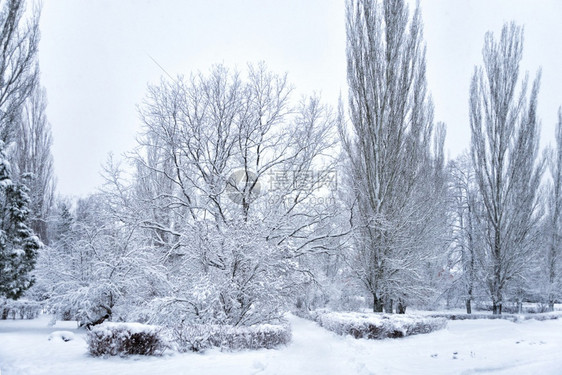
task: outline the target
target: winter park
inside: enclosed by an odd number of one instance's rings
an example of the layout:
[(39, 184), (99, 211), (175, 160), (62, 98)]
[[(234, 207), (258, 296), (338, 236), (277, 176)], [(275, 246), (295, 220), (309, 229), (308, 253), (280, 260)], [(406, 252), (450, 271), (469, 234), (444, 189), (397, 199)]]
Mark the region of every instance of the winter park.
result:
[(562, 374), (562, 70), (560, 66), (562, 2), (546, 0), (539, 6), (528, 1), (440, 0), (174, 1), (0, 0), (0, 375), (79, 374)]

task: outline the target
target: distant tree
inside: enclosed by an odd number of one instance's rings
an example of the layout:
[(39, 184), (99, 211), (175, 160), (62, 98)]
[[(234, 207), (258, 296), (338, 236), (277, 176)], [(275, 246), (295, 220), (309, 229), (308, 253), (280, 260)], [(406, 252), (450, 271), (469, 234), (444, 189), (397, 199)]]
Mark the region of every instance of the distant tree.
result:
[(51, 152), (52, 138), (50, 125), (46, 117), (46, 92), (37, 85), (25, 102), (16, 133), (14, 156), (14, 165), (17, 169), (19, 175), (30, 175), (29, 184), (31, 202), (30, 207), (30, 226), (45, 244), (49, 244), (48, 233), (48, 220), (53, 206), (55, 183), (53, 160)]
[(540, 73), (533, 83), (530, 95), (527, 101), (527, 77), (523, 78), (520, 95), (516, 94), (523, 48), (523, 29), (511, 23), (503, 26), (499, 41), (495, 40), (491, 32), (486, 33), (483, 51), (484, 66), (475, 69), (470, 90), (471, 155), (477, 183), (484, 207), (481, 219), (485, 234), (485, 244), (479, 257), (492, 303), (494, 314), (501, 314), (505, 291), (523, 273), (534, 250), (533, 242), (536, 238), (537, 223), (539, 219), (538, 194), (544, 163), (538, 160), (539, 127), (536, 112), (540, 78)]
[(75, 220), (74, 216), (72, 212), (72, 205), (70, 201), (63, 198), (58, 198), (54, 206), (53, 213), (52, 225), (50, 227), (50, 232), (49, 236), (52, 241), (58, 243), (61, 241), (66, 242), (72, 242), (66, 239), (72, 231)]
[(16, 299), (34, 284), (34, 278), (31, 273), (34, 267), (37, 253), (41, 246), (40, 242), (28, 225), (29, 205), (28, 188), (22, 183), (15, 183), (11, 178), (10, 166), (5, 156), (0, 141), (0, 296)]
[(554, 311), (554, 303), (562, 298), (562, 188), (562, 108), (560, 108), (558, 114), (558, 122), (556, 128), (555, 139), (556, 143), (554, 148), (548, 150), (547, 164), (551, 179), (547, 187), (547, 193), (546, 200), (547, 204), (546, 219), (546, 250), (543, 267), (540, 267), (543, 273), (544, 297), (550, 311)]
[(427, 93), (425, 55), (422, 34), (422, 22), (419, 6), (410, 17), (407, 4), (401, 0), (372, 1), (368, 0), (349, 0), (347, 4), (347, 50), (350, 129), (341, 121), (341, 131), (344, 147), (350, 162), (349, 172), (354, 200), (351, 204), (354, 212), (355, 242), (352, 258), (356, 275), (372, 296), (373, 311), (382, 312), (386, 301), (386, 310), (392, 312), (392, 299), (398, 300), (401, 312), (407, 303), (431, 294), (428, 286), (426, 269), (433, 260), (441, 233), (436, 229), (442, 210), (436, 206), (444, 201), (438, 197), (444, 192), (435, 178), (441, 178), (437, 170), (442, 168), (431, 153), (433, 121), (433, 107)]
[(464, 154), (450, 163), (450, 170), (452, 178), (451, 185), (453, 200), (454, 226), (452, 248), (453, 263), (460, 266), (460, 274), (454, 286), (460, 290), (460, 295), (464, 298), (467, 315), (472, 313), (472, 302), (475, 298), (476, 290), (479, 284), (479, 276), (478, 249), (481, 245), (481, 235), (478, 225), (478, 217), (481, 206), (471, 161), (470, 155)]

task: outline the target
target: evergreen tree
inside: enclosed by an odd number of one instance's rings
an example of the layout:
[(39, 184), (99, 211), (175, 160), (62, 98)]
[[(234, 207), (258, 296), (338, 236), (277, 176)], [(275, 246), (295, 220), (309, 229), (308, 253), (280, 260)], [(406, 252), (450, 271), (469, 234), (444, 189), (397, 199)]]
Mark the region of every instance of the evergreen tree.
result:
[(24, 183), (14, 183), (10, 177), (10, 166), (2, 150), (4, 145), (0, 145), (0, 264), (0, 296), (17, 299), (33, 284), (34, 280), (30, 272), (33, 270), (38, 250), (41, 246), (41, 242), (28, 225), (29, 203), (28, 189)]

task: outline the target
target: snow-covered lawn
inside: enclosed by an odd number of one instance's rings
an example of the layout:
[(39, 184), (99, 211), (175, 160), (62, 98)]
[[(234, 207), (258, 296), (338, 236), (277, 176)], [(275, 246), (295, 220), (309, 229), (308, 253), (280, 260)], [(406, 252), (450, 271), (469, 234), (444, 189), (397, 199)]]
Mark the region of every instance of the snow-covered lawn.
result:
[[(212, 350), (202, 354), (182, 354), (168, 353), (161, 357), (93, 358), (88, 355), (83, 331), (77, 330), (71, 322), (59, 322), (53, 327), (48, 327), (49, 316), (29, 321), (0, 321), (0, 363), (1, 375), (20, 374), (104, 374), (208, 374), (323, 374), (474, 374), (478, 373), (509, 374), (562, 374), (562, 319), (540, 322), (531, 320), (518, 323), (502, 320), (478, 320), (450, 321), (446, 329), (428, 334), (396, 339), (373, 341), (339, 336), (320, 327), (315, 323), (289, 315), (293, 331), (293, 341), (289, 346), (274, 350), (248, 351), (229, 353)], [(69, 331), (74, 333), (74, 339), (67, 342), (55, 339), (59, 334), (49, 337), (54, 331)]]

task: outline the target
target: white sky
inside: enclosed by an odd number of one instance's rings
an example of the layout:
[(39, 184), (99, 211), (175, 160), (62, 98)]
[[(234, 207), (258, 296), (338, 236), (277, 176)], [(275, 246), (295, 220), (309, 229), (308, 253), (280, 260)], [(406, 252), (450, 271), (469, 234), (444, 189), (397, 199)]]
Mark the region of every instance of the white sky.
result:
[[(163, 73), (149, 57), (153, 57), (172, 75), (207, 69), (216, 62), (244, 69), (247, 62), (265, 61), (271, 70), (279, 73), (288, 72), (290, 80), (300, 93), (320, 92), (325, 100), (335, 106), (340, 92), (345, 92), (345, 0), (176, 0), (45, 0), (41, 22), (40, 66), (49, 101), (48, 116), (52, 126), (54, 141), (53, 149), (59, 194), (82, 196), (90, 193), (102, 182), (99, 171), (109, 152), (119, 155), (135, 146), (135, 134), (140, 128), (136, 106), (142, 102), (148, 83), (157, 83)], [(481, 52), (485, 31), (499, 32), (503, 23), (512, 20), (525, 25), (524, 69), (529, 70), (532, 78), (540, 65), (543, 69), (539, 113), (542, 119), (542, 139), (545, 144), (553, 135), (558, 105), (562, 105), (562, 69), (559, 62), (562, 45), (562, 1), (467, 0), (422, 0), (427, 48), (428, 82), (435, 104), (435, 120), (447, 122), (448, 132), (446, 146), (450, 155), (455, 156), (468, 146), (470, 135), (468, 121), (468, 89), (474, 65), (481, 63)]]

